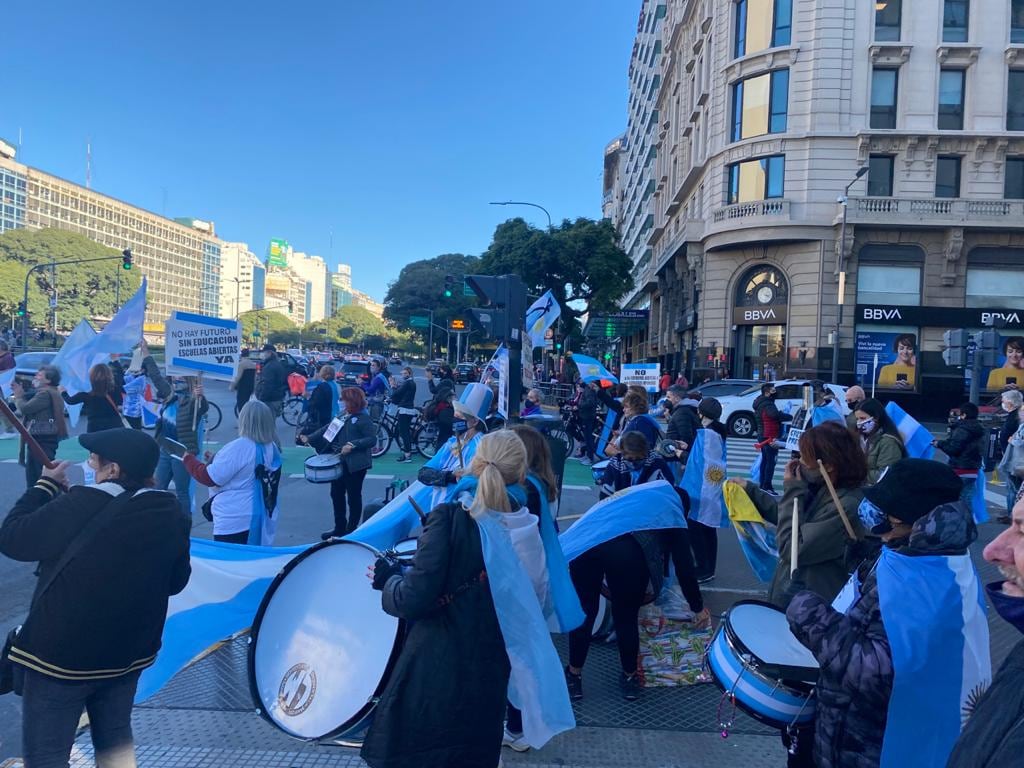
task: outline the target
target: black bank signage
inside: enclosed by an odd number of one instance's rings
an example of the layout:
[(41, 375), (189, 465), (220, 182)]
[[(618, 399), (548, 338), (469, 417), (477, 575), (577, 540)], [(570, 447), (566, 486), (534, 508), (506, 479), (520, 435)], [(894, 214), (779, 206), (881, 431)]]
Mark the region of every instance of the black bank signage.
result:
[(779, 306), (745, 307), (735, 307), (733, 321), (734, 325), (762, 325), (785, 324), (787, 320), (787, 305)]
[(999, 327), (1019, 329), (1024, 328), (1024, 309), (927, 307), (895, 305), (869, 305), (857, 304), (856, 309), (856, 323), (951, 328), (982, 328), (993, 324)]

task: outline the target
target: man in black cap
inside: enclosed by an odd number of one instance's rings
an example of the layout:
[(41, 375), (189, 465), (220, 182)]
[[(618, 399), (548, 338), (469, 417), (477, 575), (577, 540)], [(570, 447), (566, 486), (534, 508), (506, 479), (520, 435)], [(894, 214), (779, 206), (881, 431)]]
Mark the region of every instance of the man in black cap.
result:
[(134, 765), (131, 723), (132, 708), (140, 673), (156, 661), (170, 596), (183, 590), (190, 577), (189, 544), (190, 520), (183, 515), (173, 493), (149, 490), (160, 453), (154, 439), (141, 431), (118, 428), (79, 436), (80, 443), (90, 452), (88, 463), (97, 475), (95, 485), (66, 487), (66, 473), (71, 461), (43, 469), (41, 478), (16, 503), (0, 527), (0, 553), (20, 562), (39, 562), (39, 580), (28, 616), (14, 639), (8, 657), (14, 666), (14, 686), (22, 695), (23, 720), (22, 747), (26, 765), (67, 765), (81, 714), (87, 708), (98, 765)]
[(267, 342), (262, 349), (262, 356), (263, 360), (256, 392), (257, 399), (263, 402), (269, 407), (275, 418), (282, 414), (283, 402), (287, 389), (287, 379), (284, 367), (277, 355), (275, 347)]

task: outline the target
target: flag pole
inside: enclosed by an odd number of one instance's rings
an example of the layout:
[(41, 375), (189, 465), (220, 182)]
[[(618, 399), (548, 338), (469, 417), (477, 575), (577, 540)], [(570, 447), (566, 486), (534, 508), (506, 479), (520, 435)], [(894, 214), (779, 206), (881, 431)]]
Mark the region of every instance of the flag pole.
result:
[(799, 527), (799, 516), (798, 499), (794, 497), (793, 502), (791, 533), (791, 570), (790, 575), (792, 579), (796, 572), (798, 565), (798, 549)]

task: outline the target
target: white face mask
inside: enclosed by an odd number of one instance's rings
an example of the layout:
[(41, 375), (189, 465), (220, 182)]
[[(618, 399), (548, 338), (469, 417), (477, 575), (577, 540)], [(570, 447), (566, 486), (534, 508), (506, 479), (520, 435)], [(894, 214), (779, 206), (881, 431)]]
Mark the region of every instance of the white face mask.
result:
[(706, 427), (712, 423), (713, 423), (713, 419), (711, 419), (707, 417), (702, 417), (701, 420), (702, 425)]

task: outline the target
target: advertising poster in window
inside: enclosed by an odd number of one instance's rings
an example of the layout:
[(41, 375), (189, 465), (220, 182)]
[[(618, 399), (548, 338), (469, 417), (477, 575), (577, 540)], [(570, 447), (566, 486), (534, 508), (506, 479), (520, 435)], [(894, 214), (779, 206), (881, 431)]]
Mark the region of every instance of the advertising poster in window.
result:
[[(917, 387), (918, 328), (881, 327), (859, 328), (856, 333), (856, 371), (858, 380), (869, 394), (873, 388), (880, 391), (915, 391)], [(878, 357), (877, 372), (874, 361), (876, 353)]]
[[(1019, 330), (1000, 333), (995, 367), (982, 367), (980, 383), (982, 391), (996, 393), (1014, 387), (1024, 390), (1024, 336)], [(969, 391), (972, 373), (974, 350), (969, 346), (965, 369), (965, 391)]]

